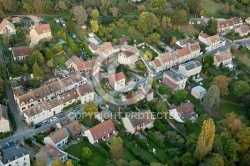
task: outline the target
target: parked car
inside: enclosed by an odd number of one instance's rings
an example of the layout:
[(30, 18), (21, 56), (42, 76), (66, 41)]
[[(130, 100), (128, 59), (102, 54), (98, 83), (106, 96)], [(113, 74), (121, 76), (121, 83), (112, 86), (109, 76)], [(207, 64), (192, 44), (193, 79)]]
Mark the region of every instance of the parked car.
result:
[(49, 122), (53, 122), (53, 121), (52, 117), (50, 120), (49, 118)]
[(49, 121), (45, 120), (41, 123), (45, 124), (48, 123), (48, 122)]
[(56, 117), (52, 117), (53, 122), (54, 121), (59, 119)]
[(40, 125), (42, 124), (37, 124), (33, 127), (36, 129), (42, 126)]

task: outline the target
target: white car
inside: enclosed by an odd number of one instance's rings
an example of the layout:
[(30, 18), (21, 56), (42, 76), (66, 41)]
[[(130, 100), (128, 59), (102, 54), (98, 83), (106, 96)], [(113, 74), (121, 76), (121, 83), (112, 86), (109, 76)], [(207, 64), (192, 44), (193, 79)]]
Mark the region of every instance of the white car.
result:
[(58, 119), (57, 117), (52, 117), (53, 122), (54, 121)]

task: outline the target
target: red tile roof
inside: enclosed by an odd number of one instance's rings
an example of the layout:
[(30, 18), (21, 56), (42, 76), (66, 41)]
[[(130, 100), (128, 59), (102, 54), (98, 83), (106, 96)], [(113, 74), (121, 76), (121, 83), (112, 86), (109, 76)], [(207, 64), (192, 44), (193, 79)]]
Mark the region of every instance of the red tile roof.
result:
[(169, 87), (174, 91), (177, 89), (178, 85), (173, 82), (169, 79), (165, 77), (165, 78), (162, 79), (162, 84)]
[(94, 140), (95, 141), (102, 138), (102, 137), (109, 136), (107, 135), (115, 131), (115, 128), (111, 119), (106, 121), (105, 121), (95, 126), (90, 129), (90, 132)]
[(38, 36), (39, 35), (44, 33), (51, 32), (50, 25), (48, 24), (43, 24), (39, 25), (33, 29), (37, 32)]

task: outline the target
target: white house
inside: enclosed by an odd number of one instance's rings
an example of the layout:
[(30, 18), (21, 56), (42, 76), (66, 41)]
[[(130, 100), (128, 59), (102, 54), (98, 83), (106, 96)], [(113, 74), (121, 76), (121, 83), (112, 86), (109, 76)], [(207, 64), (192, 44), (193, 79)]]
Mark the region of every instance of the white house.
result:
[(174, 118), (177, 122), (183, 123), (186, 119), (190, 119), (193, 123), (195, 121), (198, 116), (198, 115), (194, 110), (194, 105), (190, 102), (186, 102), (188, 103), (185, 103), (177, 107), (176, 106), (172, 106), (169, 111), (169, 113), (170, 117)]
[(13, 59), (16, 61), (18, 60), (22, 60), (28, 57), (30, 52), (30, 48), (27, 46), (21, 46), (19, 47), (13, 47), (12, 50)]
[(196, 75), (200, 73), (202, 69), (202, 66), (199, 61), (192, 61), (182, 64), (179, 65), (179, 73), (180, 73), (186, 77), (188, 77)]
[(84, 84), (81, 86), (77, 88), (77, 91), (80, 97), (81, 103), (82, 104), (84, 104), (91, 101), (94, 101), (94, 94), (95, 94), (93, 89), (90, 85), (86, 83), (87, 84)]
[(16, 30), (14, 24), (13, 24), (9, 21), (6, 19), (5, 19), (1, 22), (0, 27), (0, 34), (4, 34), (9, 36), (15, 34), (16, 34)]
[(191, 89), (191, 95), (195, 97), (196, 99), (201, 100), (207, 91), (206, 90), (206, 89), (201, 86), (197, 86)]
[(201, 42), (206, 45), (206, 51), (211, 51), (220, 47), (224, 46), (226, 42), (226, 40), (220, 37), (219, 34), (213, 35), (214, 36), (209, 36), (205, 33), (202, 32), (204, 31), (201, 31), (198, 38), (200, 42)]
[(126, 129), (126, 131), (133, 134), (137, 132), (137, 131), (144, 130), (147, 128), (149, 129), (153, 127), (154, 119), (152, 112), (149, 110), (148, 110), (144, 112), (134, 112), (130, 114), (123, 118), (122, 119), (123, 124)]
[(228, 50), (222, 51), (221, 52), (219, 51), (215, 54), (214, 55), (214, 65), (217, 67), (221, 65), (219, 64), (226, 65), (230, 64), (232, 63), (232, 59), (233, 57), (231, 52), (229, 48)]
[(36, 155), (36, 159), (41, 158), (39, 157), (45, 158), (47, 162), (46, 166), (52, 166), (53, 162), (57, 159), (60, 159), (63, 163), (67, 161), (68, 158), (67, 153), (64, 152), (60, 150), (49, 144), (46, 144), (48, 145), (43, 146), (40, 150)]
[(188, 45), (193, 43), (195, 42), (190, 39), (182, 39), (175, 42), (175, 44), (181, 48), (187, 47)]
[(217, 31), (220, 32), (224, 32), (243, 25), (243, 20), (241, 18), (237, 18), (236, 17), (229, 19), (217, 20)]
[(10, 125), (7, 111), (7, 107), (3, 105), (0, 104), (0, 133), (2, 133), (9, 132), (10, 130)]
[(110, 74), (112, 75), (108, 78), (110, 86), (115, 90), (117, 90), (121, 89), (125, 87), (126, 79), (126, 78), (123, 72), (119, 72), (119, 73), (114, 74)]
[(163, 73), (162, 84), (169, 87), (174, 91), (181, 89), (185, 89), (186, 83), (188, 78), (183, 75), (177, 71), (172, 69), (167, 71), (166, 71)]
[(67, 130), (68, 129), (62, 128), (58, 130), (46, 137), (45, 137), (43, 142), (46, 144), (49, 144), (55, 147), (56, 148), (61, 148), (66, 145), (67, 141), (68, 143), (69, 134)]
[(36, 28), (31, 29), (30, 34), (30, 38), (31, 42), (30, 45), (33, 46), (37, 44), (39, 44), (37, 43), (41, 40), (47, 39), (46, 40), (53, 38), (52, 37), (51, 29), (49, 24), (42, 24), (35, 27)]
[(16, 141), (15, 141), (11, 143), (8, 143), (0, 148), (0, 165), (3, 166), (30, 166), (30, 159), (28, 150), (25, 148), (23, 143)]
[(106, 121), (105, 121), (97, 125), (86, 131), (85, 131), (84, 135), (88, 138), (89, 142), (92, 144), (98, 143), (102, 141), (108, 141), (112, 139), (115, 135), (115, 128), (111, 119)]
[(137, 45), (132, 46), (126, 45), (122, 45), (121, 48), (121, 52), (118, 53), (118, 61), (120, 64), (124, 64), (128, 65), (135, 64), (136, 61), (138, 61), (139, 55), (139, 51), (136, 46)]

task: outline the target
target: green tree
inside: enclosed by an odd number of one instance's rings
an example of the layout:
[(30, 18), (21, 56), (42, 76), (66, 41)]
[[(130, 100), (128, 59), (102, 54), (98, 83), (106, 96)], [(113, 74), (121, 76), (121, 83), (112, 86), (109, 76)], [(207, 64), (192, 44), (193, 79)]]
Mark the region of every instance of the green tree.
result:
[(152, 33), (150, 36), (151, 41), (154, 43), (158, 43), (159, 39), (160, 39), (160, 35), (157, 33)]
[(54, 63), (53, 62), (53, 58), (49, 60), (47, 60), (47, 66), (51, 68), (52, 68)]
[(172, 41), (171, 39), (170, 45), (172, 46), (176, 43), (177, 39), (175, 36), (172, 36)]
[(26, 63), (24, 63), (23, 68), (23, 70), (25, 73), (28, 72), (28, 67)]
[(224, 161), (223, 156), (222, 156), (219, 154), (213, 153), (215, 154), (213, 154), (205, 160), (204, 165), (205, 166), (224, 166)]
[(249, 93), (250, 89), (249, 84), (245, 81), (236, 81), (232, 86), (232, 92), (236, 98), (241, 99), (247, 94)]
[(226, 158), (229, 165), (234, 165), (235, 162), (238, 161), (238, 155), (237, 150), (238, 152), (238, 146), (235, 140), (233, 139), (229, 139), (231, 140), (228, 140), (226, 144), (224, 146), (223, 150)]
[(59, 38), (65, 41), (67, 40), (67, 36), (65, 31), (63, 30), (59, 30), (61, 31), (57, 31), (59, 32), (57, 33)]
[(52, 59), (54, 55), (52, 51), (48, 48), (46, 48), (45, 51), (45, 57), (47, 60), (51, 60)]
[(59, 158), (57, 159), (53, 162), (52, 166), (63, 166), (63, 163), (62, 162)]
[(98, 112), (98, 108), (97, 104), (96, 104), (93, 102), (88, 102), (84, 105), (83, 110), (84, 115), (90, 116), (94, 116), (96, 112), (97, 113)]
[(182, 89), (181, 90), (177, 90), (174, 95), (175, 100), (180, 103), (184, 101), (186, 98), (186, 91)]
[(200, 16), (206, 16), (207, 15), (207, 11), (206, 10), (202, 10), (200, 13)]
[(152, 53), (150, 51), (146, 51), (144, 54), (144, 56), (147, 61), (151, 61), (152, 59)]
[(43, 70), (39, 67), (37, 63), (34, 63), (33, 68), (33, 72), (34, 78), (38, 79), (39, 80), (43, 79), (44, 75)]
[(211, 111), (211, 109), (219, 106), (220, 102), (220, 93), (218, 87), (214, 85), (212, 85), (208, 90), (208, 92), (204, 95), (202, 103), (203, 107), (206, 111)]
[(154, 8), (159, 8), (163, 6), (166, 2), (166, 0), (151, 0), (152, 6)]
[(223, 75), (219, 75), (219, 76), (214, 77), (213, 82), (210, 84), (217, 86), (219, 88), (220, 94), (221, 96), (225, 96), (229, 94), (228, 85), (229, 87), (229, 78)]
[(203, 124), (200, 135), (199, 136), (195, 152), (195, 155), (200, 162), (201, 160), (209, 154), (212, 149), (213, 144), (215, 135), (215, 126), (213, 121), (210, 117), (209, 119), (204, 121)]
[(0, 76), (0, 97), (2, 97), (4, 93), (4, 81)]
[(210, 19), (208, 22), (207, 26), (206, 27), (206, 31), (208, 35), (213, 35), (217, 34), (217, 21), (214, 19)]
[(163, 112), (163, 113), (167, 112), (167, 107), (166, 103), (162, 100), (158, 100), (156, 104), (155, 108), (157, 112)]
[(53, 48), (53, 52), (56, 54), (62, 51), (63, 47), (61, 43), (56, 43), (58, 44), (55, 44)]
[(212, 66), (213, 66), (214, 61), (214, 57), (212, 55), (208, 55), (206, 56), (202, 59), (203, 67), (206, 69)]
[(65, 164), (65, 166), (74, 166), (74, 164), (72, 160), (70, 159), (68, 159)]
[(26, 10), (27, 13), (33, 13), (34, 11), (33, 4), (33, 0), (22, 0), (22, 6), (24, 10)]
[(237, 142), (239, 146), (239, 151), (242, 153), (244, 153), (249, 150), (250, 144), (250, 127), (247, 127), (243, 129), (237, 134)]
[(87, 160), (91, 158), (92, 154), (92, 152), (90, 148), (86, 147), (84, 147), (82, 153), (82, 157)]
[(35, 12), (38, 13), (48, 13), (52, 8), (52, 4), (51, 0), (34, 0), (33, 3), (33, 7)]
[(142, 166), (142, 164), (137, 160), (132, 160), (134, 161), (130, 161), (128, 164), (128, 166)]
[(110, 151), (112, 155), (116, 157), (120, 156), (123, 150), (123, 142), (122, 138), (118, 137), (114, 137), (111, 141), (110, 147)]
[(164, 29), (168, 28), (166, 27), (171, 27), (172, 25), (171, 18), (169, 17), (163, 16), (162, 18), (161, 27)]
[(78, 47), (75, 43), (73, 39), (69, 37), (68, 38), (68, 42), (70, 49), (74, 52), (72, 53), (78, 54), (80, 51)]
[(98, 22), (97, 20), (91, 20), (90, 22), (91, 26), (91, 30), (94, 32), (97, 32), (99, 27)]
[(183, 9), (181, 9), (174, 12), (176, 13), (172, 15), (171, 19), (174, 24), (179, 25), (185, 24), (188, 23), (188, 19), (189, 17), (187, 11)]
[(137, 23), (137, 28), (141, 30), (143, 33), (145, 35), (152, 32), (153, 30), (157, 29), (160, 25), (158, 18), (152, 13), (148, 12), (142, 12), (139, 17)]
[(197, 162), (192, 153), (188, 152), (186, 152), (181, 158), (181, 160), (182, 166), (196, 166), (197, 164)]
[(72, 12), (74, 16), (75, 18), (76, 16), (77, 23), (80, 25), (84, 24), (88, 17), (88, 15), (84, 8), (82, 7), (84, 6), (76, 6), (72, 8)]
[[(70, 33), (74, 31), (75, 30), (75, 26), (71, 17), (67, 17), (66, 28), (67, 28), (67, 32)], [(66, 42), (66, 39), (65, 40)]]
[(1, 73), (0, 71), (0, 77), (5, 78), (6, 78), (6, 66), (4, 62), (0, 62), (0, 69)]
[(91, 14), (91, 18), (94, 19), (98, 19), (99, 17), (99, 13), (98, 9), (93, 9), (95, 10), (92, 10)]
[(189, 151), (193, 153), (195, 150), (198, 139), (198, 135), (195, 133), (190, 134), (187, 138), (186, 145), (187, 149), (189, 149)]
[(188, 0), (187, 3), (190, 13), (195, 14), (199, 14), (201, 12), (202, 8), (201, 0)]

